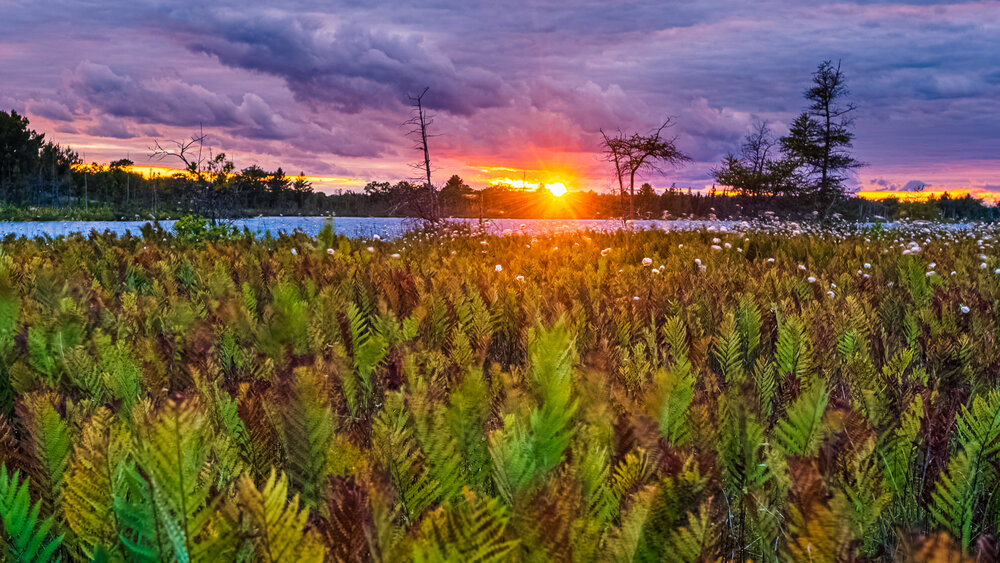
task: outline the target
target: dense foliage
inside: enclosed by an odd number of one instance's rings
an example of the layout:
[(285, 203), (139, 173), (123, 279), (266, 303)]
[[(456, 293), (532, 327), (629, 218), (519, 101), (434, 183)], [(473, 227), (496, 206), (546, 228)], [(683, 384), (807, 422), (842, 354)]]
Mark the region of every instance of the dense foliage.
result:
[(1000, 283), (992, 229), (971, 233), (923, 229), (809, 232), (790, 226), (738, 233), (700, 231), (493, 237), (416, 233), (394, 242), (339, 239), (330, 234), (193, 242), (147, 228), (145, 238), (7, 239), (0, 254), (0, 546), (8, 561), (88, 560), (439, 561), (544, 560), (598, 561), (803, 560), (993, 557), (1000, 518), (1000, 398), (996, 375), (1000, 366)]

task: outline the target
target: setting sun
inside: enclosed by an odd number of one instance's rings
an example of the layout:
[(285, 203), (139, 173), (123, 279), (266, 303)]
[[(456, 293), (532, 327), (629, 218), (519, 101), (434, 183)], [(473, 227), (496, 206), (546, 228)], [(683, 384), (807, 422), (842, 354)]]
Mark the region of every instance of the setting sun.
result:
[(554, 197), (562, 197), (567, 191), (567, 187), (563, 184), (558, 182), (552, 184), (546, 185), (547, 188), (551, 193)]

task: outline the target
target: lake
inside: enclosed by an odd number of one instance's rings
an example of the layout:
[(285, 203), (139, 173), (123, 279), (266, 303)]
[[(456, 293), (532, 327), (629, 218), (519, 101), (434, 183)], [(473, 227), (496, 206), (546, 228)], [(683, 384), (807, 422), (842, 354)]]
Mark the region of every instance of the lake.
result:
[[(55, 237), (78, 233), (85, 234), (108, 231), (121, 235), (128, 232), (139, 236), (140, 228), (149, 221), (31, 221), (25, 222), (0, 222), (0, 237), (11, 235), (29, 237), (44, 236)], [(492, 219), (484, 221), (484, 230), (490, 234), (518, 233), (536, 235), (586, 230), (611, 231), (621, 229), (620, 220), (548, 219)], [(375, 235), (388, 239), (397, 237), (421, 224), (420, 220), (409, 218), (362, 217), (335, 217), (332, 222), (335, 233), (354, 238), (370, 238)], [(245, 228), (257, 234), (268, 232), (274, 235), (299, 231), (313, 236), (319, 233), (327, 217), (270, 216), (231, 220), (227, 222), (241, 230)], [(771, 221), (751, 224), (746, 221), (724, 220), (638, 220), (629, 223), (635, 229), (686, 230), (713, 227), (720, 230), (771, 229), (787, 229), (798, 224)], [(978, 223), (961, 223), (949, 224), (914, 221), (882, 224), (886, 228), (917, 228), (941, 230), (964, 230), (977, 228)], [(479, 225), (479, 219), (455, 218), (448, 221), (475, 226)], [(166, 228), (173, 228), (175, 220), (163, 220), (160, 224)], [(873, 223), (860, 223), (853, 226), (871, 226)]]
[[(55, 237), (78, 233), (85, 234), (108, 231), (121, 235), (129, 232), (137, 236), (142, 226), (149, 221), (40, 221), (36, 222), (0, 222), (0, 236), (14, 235), (28, 237), (44, 236)], [(491, 219), (483, 222), (487, 233), (500, 234), (515, 232), (534, 235), (585, 230), (616, 230), (621, 228), (620, 220), (500, 219)], [(376, 234), (384, 238), (395, 238), (412, 229), (420, 226), (420, 220), (407, 218), (363, 217), (334, 217), (333, 222), (333, 232), (355, 238), (370, 238)], [(227, 222), (241, 230), (247, 228), (256, 234), (300, 231), (310, 235), (318, 234), (327, 218), (323, 217), (277, 217), (271, 216), (231, 220)], [(655, 220), (642, 220), (629, 223), (637, 229), (694, 229), (714, 225), (718, 227), (736, 228), (743, 222), (737, 221)], [(450, 221), (474, 226), (479, 224), (479, 219), (451, 219)], [(160, 222), (164, 228), (173, 228), (175, 220), (165, 220)]]

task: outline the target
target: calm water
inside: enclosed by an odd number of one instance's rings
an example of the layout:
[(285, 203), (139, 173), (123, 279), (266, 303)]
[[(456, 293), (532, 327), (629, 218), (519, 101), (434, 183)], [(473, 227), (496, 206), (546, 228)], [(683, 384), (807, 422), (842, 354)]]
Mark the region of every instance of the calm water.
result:
[[(54, 237), (76, 233), (87, 234), (93, 231), (140, 235), (140, 228), (148, 221), (49, 221), (45, 222), (0, 222), (0, 236), (14, 235), (27, 237), (46, 236)], [(541, 234), (587, 230), (615, 230), (621, 228), (621, 222), (617, 220), (561, 220), (494, 219), (484, 222), (487, 232), (498, 234), (514, 232), (530, 234)], [(396, 237), (420, 225), (418, 220), (402, 218), (336, 217), (333, 222), (335, 233), (357, 238), (365, 238), (377, 234), (384, 238)], [(245, 227), (258, 234), (300, 231), (310, 235), (317, 235), (325, 221), (325, 217), (258, 217), (234, 220), (229, 223), (241, 230)], [(741, 224), (737, 221), (689, 221), (685, 220), (667, 221), (644, 220), (634, 222), (635, 228), (676, 229), (702, 228), (711, 224), (720, 227), (735, 228)], [(478, 219), (453, 219), (454, 222), (478, 225)], [(174, 220), (160, 221), (163, 228), (173, 228)]]
[[(50, 221), (46, 222), (0, 222), (0, 237), (11, 235), (30, 237), (43, 236), (55, 237), (77, 233), (88, 234), (92, 231), (139, 235), (140, 229), (147, 221)], [(590, 230), (617, 230), (621, 228), (620, 220), (497, 219), (484, 221), (485, 231), (492, 234), (522, 233), (531, 235)], [(376, 234), (387, 239), (396, 237), (421, 225), (419, 220), (405, 218), (335, 217), (333, 224), (334, 232), (354, 238), (370, 238)], [(255, 217), (228, 222), (242, 231), (244, 227), (258, 234), (269, 232), (274, 235), (299, 231), (313, 236), (319, 233), (327, 218), (321, 217)], [(720, 230), (771, 229), (783, 229), (787, 231), (798, 228), (796, 223), (766, 222), (752, 226), (744, 221), (714, 220), (641, 220), (629, 223), (636, 229), (684, 230), (713, 227)], [(944, 224), (915, 221), (902, 223), (884, 223), (883, 227), (888, 228), (958, 231), (983, 228), (981, 223)], [(480, 223), (478, 219), (451, 219), (452, 222), (476, 226)], [(175, 220), (160, 221), (163, 228), (173, 228)], [(854, 226), (871, 226), (870, 222)]]

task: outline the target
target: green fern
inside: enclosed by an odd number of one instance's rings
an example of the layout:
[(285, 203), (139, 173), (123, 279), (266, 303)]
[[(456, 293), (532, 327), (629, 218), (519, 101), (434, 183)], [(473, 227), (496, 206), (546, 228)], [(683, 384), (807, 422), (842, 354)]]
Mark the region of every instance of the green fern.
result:
[(781, 376), (793, 375), (804, 384), (810, 384), (814, 368), (812, 358), (811, 343), (802, 320), (792, 316), (779, 325), (778, 336), (775, 352), (775, 361)]
[(353, 303), (349, 303), (346, 310), (352, 339), (354, 372), (343, 376), (344, 395), (352, 415), (357, 415), (358, 411), (369, 407), (373, 400), (375, 382), (373, 378), (375, 371), (384, 359), (388, 351), (388, 341), (372, 328), (368, 315)]
[(672, 546), (672, 537), (688, 509), (698, 505), (698, 499), (706, 481), (700, 474), (696, 465), (690, 463), (675, 477), (668, 477), (661, 481), (650, 508), (635, 555), (635, 562), (646, 562), (659, 561)]
[(119, 541), (129, 560), (152, 563), (162, 561), (171, 561), (175, 556), (172, 545), (160, 516), (159, 506), (155, 500), (152, 486), (141, 474), (138, 468), (133, 464), (124, 464), (120, 470), (122, 485), (115, 495), (114, 508), (119, 531)]
[(34, 393), (24, 397), (20, 410), (20, 418), (27, 432), (30, 457), (30, 475), (39, 494), (43, 516), (60, 516), (64, 481), (70, 459), (72, 435), (69, 426), (56, 410), (53, 403), (57, 398), (53, 395), (45, 393)]
[(299, 493), (305, 505), (314, 508), (319, 505), (321, 490), (327, 477), (334, 440), (335, 423), (325, 383), (313, 369), (300, 368), (295, 371), (289, 404), (277, 408), (283, 417), (282, 433), (285, 455), (287, 460), (286, 469), (293, 490)]
[[(530, 466), (530, 473), (540, 474), (548, 471), (560, 464), (572, 438), (572, 429), (569, 423), (576, 410), (576, 402), (571, 399), (572, 389), (572, 364), (574, 357), (573, 341), (566, 324), (561, 320), (550, 329), (539, 332), (530, 347), (531, 375), (538, 389), (541, 405), (530, 413), (526, 424), (531, 437), (525, 437), (518, 423), (511, 429), (507, 452), (513, 447), (513, 458), (515, 465), (521, 468), (514, 474), (519, 474)], [(522, 482), (523, 474), (514, 481)], [(531, 460), (524, 460), (524, 456), (529, 456)]]
[(932, 495), (933, 500), (930, 511), (935, 520), (959, 539), (964, 550), (968, 549), (982, 525), (982, 520), (978, 518), (982, 497), (988, 486), (995, 486), (996, 479), (991, 468), (1000, 449), (1000, 391), (994, 390), (987, 395), (974, 397), (971, 409), (964, 406), (957, 422), (958, 444), (959, 449), (950, 459), (947, 471), (939, 480)]
[(414, 436), (409, 414), (404, 407), (402, 393), (394, 392), (387, 395), (384, 409), (377, 417), (373, 425), (372, 432), (373, 449), (382, 465), (388, 471), (391, 482), (401, 501), (403, 518), (409, 523), (418, 520), (421, 514), (441, 497), (441, 485), (436, 479)]
[(739, 334), (744, 362), (744, 368), (748, 370), (756, 362), (761, 342), (762, 322), (761, 312), (750, 296), (742, 296), (739, 301), (735, 314), (736, 328)]
[(727, 316), (720, 327), (719, 334), (715, 340), (713, 353), (724, 381), (729, 385), (739, 385), (744, 381), (745, 373), (743, 344), (733, 316)]
[(810, 456), (815, 454), (826, 434), (828, 429), (823, 420), (825, 411), (830, 395), (822, 383), (818, 382), (807, 389), (790, 405), (786, 414), (786, 418), (780, 421), (775, 429), (775, 436), (783, 448), (790, 454), (804, 456)]
[(449, 397), (449, 404), (444, 416), (445, 421), (451, 433), (455, 437), (460, 454), (459, 458), (465, 481), (471, 484), (474, 491), (483, 491), (489, 479), (490, 456), (487, 442), (483, 439), (489, 414), (489, 406), (488, 392), (480, 370), (469, 370), (458, 387), (453, 390)]
[(918, 460), (921, 423), (924, 413), (922, 396), (917, 395), (901, 416), (899, 425), (886, 439), (879, 451), (883, 469), (884, 488), (892, 493), (892, 500), (888, 510), (900, 524), (907, 525), (917, 522), (921, 514), (921, 508), (917, 501), (916, 472)]
[(40, 504), (31, 505), (28, 490), (28, 481), (21, 482), (17, 471), (9, 476), (5, 465), (0, 470), (0, 518), (3, 528), (3, 550), (4, 560), (21, 563), (45, 563), (59, 560), (56, 553), (64, 536), (51, 537), (50, 532), (53, 527), (53, 517), (39, 520)]
[(141, 467), (148, 476), (152, 494), (150, 501), (155, 511), (155, 515), (170, 541), (174, 556), (180, 560), (212, 561), (224, 556), (232, 550), (230, 531), (221, 525), (210, 525), (215, 505), (209, 500), (208, 465), (211, 439), (206, 418), (196, 402), (179, 403), (171, 401), (143, 426), (138, 459)]
[(662, 371), (657, 374), (657, 378), (659, 391), (657, 420), (659, 425), (660, 432), (672, 445), (682, 445), (690, 439), (690, 427), (688, 423), (688, 412), (694, 397), (694, 389), (696, 381), (690, 364), (682, 357), (680, 361), (676, 362), (669, 371)]

